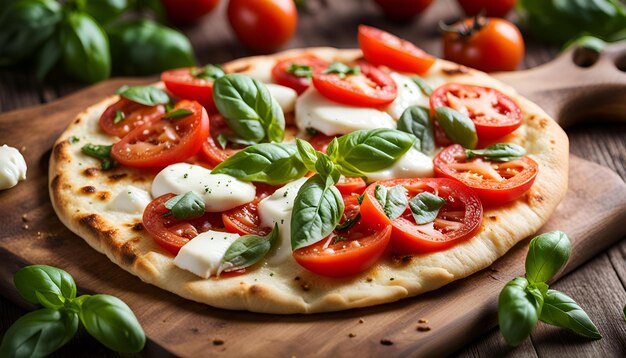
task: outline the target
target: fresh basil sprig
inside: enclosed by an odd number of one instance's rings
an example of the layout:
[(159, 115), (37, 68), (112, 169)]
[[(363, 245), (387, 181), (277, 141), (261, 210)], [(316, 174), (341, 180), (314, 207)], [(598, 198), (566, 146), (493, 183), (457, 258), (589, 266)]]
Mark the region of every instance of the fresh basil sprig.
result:
[(172, 216), (179, 220), (186, 219), (190, 219), (202, 216), (205, 211), (205, 204), (202, 198), (192, 191), (179, 195), (173, 197), (167, 201), (166, 201), (164, 205), (169, 211), (162, 215), (163, 217)]
[(398, 185), (388, 188), (382, 185), (377, 185), (375, 189), (375, 197), (381, 206), (385, 214), (389, 219), (394, 220), (400, 216), (406, 209), (408, 203), (407, 194), (407, 190), (402, 185)]
[(446, 204), (446, 200), (438, 196), (428, 192), (423, 192), (418, 194), (409, 201), (409, 206), (411, 210), (413, 217), (418, 225), (423, 225), (434, 221), (441, 207)]
[(116, 162), (110, 156), (112, 145), (99, 145), (88, 143), (81, 148), (81, 152), (84, 154), (100, 160), (102, 169), (107, 170), (115, 166)]
[(402, 114), (397, 123), (397, 129), (404, 132), (414, 135), (416, 139), (414, 143), (415, 148), (425, 154), (430, 154), (434, 151), (435, 147), (433, 127), (430, 117), (430, 113), (428, 109), (418, 106), (409, 106)]
[(471, 119), (466, 115), (451, 108), (443, 106), (436, 108), (436, 118), (448, 137), (455, 143), (459, 144), (466, 148), (475, 148), (478, 140), (475, 126)]
[(243, 139), (257, 143), (264, 142), (282, 142), (284, 135), (285, 121), (283, 112), (277, 101), (273, 98), (265, 85), (261, 82), (248, 76), (240, 74), (228, 74), (215, 80), (213, 86), (213, 96), (217, 109), (224, 117), (229, 127)]
[(312, 77), (312, 67), (308, 65), (303, 65), (295, 63), (293, 63), (287, 68), (286, 72), (293, 74), (297, 77), (301, 77), (310, 78)]
[(565, 233), (560, 231), (554, 231), (542, 234), (532, 239), (530, 243), (525, 265), (526, 273), (526, 278), (532, 283), (546, 282), (565, 266), (569, 258), (571, 250), (571, 244), (569, 239)]
[(575, 332), (586, 337), (594, 339), (602, 338), (598, 330), (589, 317), (584, 311), (572, 298), (561, 292), (549, 288), (544, 296), (544, 302), (540, 317), (540, 321), (556, 326), (570, 329)]
[(166, 104), (170, 102), (170, 98), (168, 94), (164, 91), (158, 88), (151, 86), (130, 86), (124, 85), (117, 90), (117, 94), (131, 101), (148, 106), (155, 106), (161, 104)]
[(327, 68), (322, 71), (326, 74), (332, 73), (333, 74), (338, 74), (340, 78), (344, 78), (349, 75), (357, 75), (361, 73), (361, 70), (359, 66), (355, 66), (351, 67), (343, 63), (339, 62), (332, 62)]
[(526, 155), (526, 149), (516, 144), (510, 143), (497, 143), (489, 146), (483, 149), (466, 149), (466, 155), (468, 159), (477, 156), (481, 156), (491, 161), (500, 161), (502, 162), (516, 160)]
[(238, 238), (229, 246), (222, 260), (218, 269), (218, 273), (232, 271), (245, 268), (255, 264), (265, 257), (279, 237), (279, 230), (277, 222), (273, 229), (267, 236), (249, 235), (245, 235)]
[(203, 79), (208, 81), (212, 81), (225, 75), (223, 68), (219, 65), (209, 64), (199, 69), (197, 68), (191, 68), (191, 75), (196, 78)]
[(14, 284), (19, 293), (29, 302), (35, 304), (40, 304), (47, 308), (56, 309), (63, 307), (68, 300), (73, 300), (76, 296), (76, 286), (72, 277), (66, 272), (47, 265), (32, 265), (19, 270), (14, 276)]
[(500, 329), (509, 344), (516, 346), (526, 339), (538, 321), (543, 302), (543, 297), (537, 288), (530, 286), (528, 280), (522, 277), (518, 277), (507, 283), (500, 293), (498, 301), (498, 314)]

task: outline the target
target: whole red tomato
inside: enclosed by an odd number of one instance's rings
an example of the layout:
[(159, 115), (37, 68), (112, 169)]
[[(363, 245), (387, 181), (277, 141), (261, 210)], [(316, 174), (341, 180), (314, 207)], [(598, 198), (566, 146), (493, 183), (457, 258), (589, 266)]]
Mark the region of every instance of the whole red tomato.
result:
[(385, 15), (392, 20), (407, 21), (411, 19), (428, 7), (432, 2), (432, 0), (374, 0), (382, 9)]
[(480, 13), (484, 8), (485, 12), (484, 16), (493, 17), (505, 17), (509, 12), (516, 2), (516, 0), (457, 0), (457, 1), (464, 11), (467, 16), (474, 16)]
[(443, 38), (443, 51), (445, 59), (487, 72), (515, 70), (524, 57), (524, 41), (519, 29), (513, 24), (503, 19), (495, 18), (482, 18), (478, 19), (466, 19), (447, 28)]
[(164, 6), (169, 20), (173, 23), (182, 25), (187, 23), (194, 22), (213, 10), (219, 2), (219, 0), (161, 0)]
[(296, 28), (297, 20), (297, 11), (293, 0), (229, 0), (227, 11), (229, 22), (240, 42), (244, 45), (252, 50), (260, 52), (269, 52), (278, 48), (287, 42), (292, 36)]

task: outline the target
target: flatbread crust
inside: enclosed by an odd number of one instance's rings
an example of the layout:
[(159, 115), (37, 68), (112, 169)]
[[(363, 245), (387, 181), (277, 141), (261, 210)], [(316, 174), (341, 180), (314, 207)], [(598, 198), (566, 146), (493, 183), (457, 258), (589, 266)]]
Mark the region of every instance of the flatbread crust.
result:
[[(425, 77), (435, 87), (447, 80), (496, 88), (513, 98), (523, 111), (523, 125), (505, 140), (522, 145), (539, 165), (539, 173), (531, 190), (522, 198), (504, 207), (485, 211), (482, 227), (478, 235), (445, 251), (408, 257), (384, 259), (368, 271), (351, 278), (337, 279), (322, 277), (307, 271), (291, 260), (275, 268), (266, 263), (242, 276), (203, 279), (174, 265), (172, 256), (157, 245), (141, 225), (141, 216), (112, 211), (109, 207), (111, 200), (129, 184), (150, 192), (150, 185), (155, 174), (127, 168), (118, 168), (111, 171), (99, 171), (99, 162), (80, 153), (80, 148), (84, 143), (112, 144), (116, 139), (100, 132), (98, 118), (105, 108), (117, 100), (118, 96), (112, 96), (88, 108), (79, 114), (55, 143), (49, 169), (50, 196), (57, 215), (67, 227), (119, 266), (145, 281), (186, 298), (220, 308), (282, 314), (334, 311), (386, 303), (427, 292), (486, 268), (518, 242), (534, 233), (546, 222), (566, 193), (568, 162), (568, 138), (555, 121), (536, 105), (518, 95), (514, 90), (484, 73), (438, 59)], [(271, 68), (276, 59), (311, 53), (328, 60), (352, 60), (361, 57), (360, 50), (339, 50), (331, 48), (312, 48), (282, 52), (274, 55), (244, 58), (225, 64), (226, 70), (265, 76), (269, 82)], [(68, 139), (72, 136), (78, 137), (79, 143), (71, 145)]]

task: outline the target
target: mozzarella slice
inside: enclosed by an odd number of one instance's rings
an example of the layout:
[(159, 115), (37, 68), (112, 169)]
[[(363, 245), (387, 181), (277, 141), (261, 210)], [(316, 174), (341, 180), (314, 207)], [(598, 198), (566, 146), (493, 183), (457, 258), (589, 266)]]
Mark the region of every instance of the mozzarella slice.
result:
[(173, 263), (180, 268), (191, 272), (203, 278), (208, 278), (213, 275), (217, 275), (221, 262), (226, 252), (230, 246), (239, 236), (238, 234), (227, 233), (210, 230), (200, 234), (185, 244), (174, 259)]
[(6, 144), (0, 147), (0, 190), (8, 189), (16, 186), (19, 181), (26, 179), (27, 166), (24, 158), (18, 149), (8, 146)]
[(407, 178), (430, 177), (434, 176), (433, 169), (433, 163), (431, 158), (413, 147), (412, 147), (390, 167), (381, 171), (366, 174), (368, 182), (397, 178)]
[(278, 103), (282, 109), (286, 113), (294, 111), (296, 102), (298, 96), (296, 91), (288, 87), (275, 84), (265, 84), (272, 96)]
[(132, 214), (142, 214), (146, 206), (150, 203), (152, 199), (149, 193), (132, 185), (128, 185), (117, 195), (109, 205), (111, 210)]
[(429, 98), (423, 94), (420, 89), (411, 78), (408, 77), (395, 72), (391, 72), (390, 75), (397, 85), (398, 90), (398, 94), (395, 100), (391, 104), (386, 107), (386, 111), (390, 114), (393, 119), (398, 120), (402, 114), (408, 107), (416, 105), (427, 107), (429, 106)]
[(276, 222), (279, 228), (279, 239), (273, 254), (268, 261), (271, 265), (279, 264), (291, 257), (292, 252), (291, 245), (291, 227), (290, 222), (295, 198), (300, 188), (308, 178), (301, 178), (301, 179), (291, 182), (276, 191), (270, 196), (260, 201), (258, 207), (258, 213), (261, 221), (261, 225), (265, 227), (273, 227)]
[(210, 212), (219, 212), (231, 209), (249, 202), (255, 198), (256, 193), (256, 189), (254, 185), (239, 180), (231, 176), (223, 174), (211, 174), (211, 171), (200, 166), (186, 163), (177, 163), (167, 167), (157, 174), (152, 184), (152, 194), (155, 198), (164, 194), (173, 193), (178, 195), (193, 191), (205, 200), (205, 211)]
[(346, 134), (356, 130), (364, 129), (387, 128), (396, 128), (396, 124), (392, 117), (387, 113), (373, 108), (349, 106), (335, 102), (325, 97), (313, 88), (309, 88), (296, 100), (295, 117), (296, 125), (302, 130), (309, 128), (313, 128), (328, 136)]

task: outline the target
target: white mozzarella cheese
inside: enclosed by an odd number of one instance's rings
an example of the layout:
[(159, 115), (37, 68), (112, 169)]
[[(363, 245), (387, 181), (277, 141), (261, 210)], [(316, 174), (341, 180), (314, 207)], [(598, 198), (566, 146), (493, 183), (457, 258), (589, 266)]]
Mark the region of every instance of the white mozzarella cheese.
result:
[(434, 176), (433, 169), (433, 163), (431, 158), (413, 147), (410, 149), (389, 168), (373, 173), (366, 173), (367, 181), (370, 182), (395, 178), (409, 178), (430, 177)]
[(395, 100), (391, 104), (386, 107), (386, 111), (390, 114), (393, 119), (398, 120), (406, 108), (416, 105), (427, 107), (429, 106), (428, 97), (423, 94), (420, 89), (415, 83), (415, 82), (408, 77), (392, 71), (390, 75), (397, 85), (398, 90), (398, 94)]
[(282, 109), (284, 113), (294, 112), (296, 102), (298, 95), (296, 91), (288, 87), (275, 84), (265, 84), (272, 96), (278, 103)]
[(230, 246), (239, 236), (238, 234), (226, 233), (211, 230), (200, 234), (185, 244), (180, 250), (174, 259), (174, 264), (180, 268), (191, 272), (203, 278), (208, 278), (213, 275), (217, 275), (222, 260), (226, 252)]
[(325, 97), (313, 88), (309, 88), (296, 101), (295, 117), (296, 125), (302, 130), (309, 128), (313, 128), (328, 136), (346, 134), (356, 130), (364, 129), (387, 128), (396, 128), (396, 124), (392, 117), (387, 113), (373, 108), (350, 106), (335, 102)]
[(308, 178), (301, 178), (301, 179), (291, 182), (276, 191), (270, 196), (259, 202), (258, 211), (262, 226), (267, 227), (273, 227), (277, 222), (279, 230), (279, 239), (276, 244), (273, 256), (269, 258), (268, 262), (273, 265), (280, 263), (291, 257), (292, 252), (291, 245), (291, 227), (290, 222), (295, 198), (300, 188)]
[(152, 194), (155, 198), (164, 194), (171, 193), (179, 195), (192, 191), (202, 197), (205, 203), (205, 211), (210, 212), (219, 212), (231, 209), (249, 202), (255, 198), (256, 193), (256, 189), (254, 185), (239, 180), (231, 176), (223, 174), (211, 174), (211, 171), (200, 166), (186, 163), (177, 163), (167, 167), (157, 174), (152, 184)]
[(16, 186), (19, 181), (26, 179), (27, 166), (24, 158), (18, 149), (8, 146), (6, 144), (0, 147), (0, 190), (8, 189)]
[(128, 185), (117, 195), (109, 205), (109, 208), (114, 211), (122, 212), (130, 214), (141, 214), (152, 199), (149, 193), (132, 185)]

